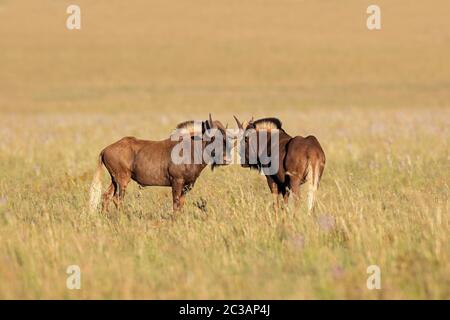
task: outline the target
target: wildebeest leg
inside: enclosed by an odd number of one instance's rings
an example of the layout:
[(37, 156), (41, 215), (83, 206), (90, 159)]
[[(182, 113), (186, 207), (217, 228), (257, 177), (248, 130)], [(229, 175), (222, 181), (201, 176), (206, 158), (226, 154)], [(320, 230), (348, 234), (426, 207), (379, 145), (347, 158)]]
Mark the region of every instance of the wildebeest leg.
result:
[(105, 192), (104, 191), (102, 202), (102, 212), (108, 212), (109, 210), (109, 208), (110, 202), (115, 192), (115, 186), (113, 181), (112, 180), (111, 184)]
[(184, 186), (181, 193), (180, 198), (180, 210), (184, 205), (187, 193), (193, 188), (193, 184), (186, 184), (188, 185), (184, 185)]
[(179, 209), (181, 210), (183, 206), (184, 206), (186, 193), (184, 192), (182, 192), (180, 196), (179, 203)]
[(293, 196), (294, 206), (294, 215), (295, 213), (295, 212), (298, 208), (300, 204), (300, 190), (301, 180), (299, 177), (293, 176), (290, 179), (290, 190)]
[(292, 191), (288, 188), (287, 188), (282, 192), (284, 203), (283, 209), (284, 207), (285, 211), (288, 207), (289, 203), (289, 199), (291, 192)]
[(274, 180), (271, 177), (267, 176), (266, 178), (267, 178), (268, 185), (272, 194), (273, 200), (273, 208), (275, 212), (276, 221), (277, 219), (278, 221), (278, 217), (279, 199), (279, 193), (278, 186)]
[(282, 221), (284, 224), (286, 217), (286, 212), (288, 207), (289, 197), (289, 189), (284, 186), (278, 186), (279, 192), (282, 196), (284, 201), (282, 207)]
[(179, 180), (174, 180), (172, 183), (172, 187), (173, 207), (173, 211), (175, 212), (181, 209), (181, 208), (184, 203), (184, 198), (183, 191), (184, 185), (183, 181)]
[(127, 186), (129, 183), (131, 178), (131, 174), (127, 173), (123, 173), (118, 176), (116, 180), (117, 184), (117, 188), (115, 194), (115, 203), (117, 208), (119, 209), (123, 209), (123, 201), (125, 194)]

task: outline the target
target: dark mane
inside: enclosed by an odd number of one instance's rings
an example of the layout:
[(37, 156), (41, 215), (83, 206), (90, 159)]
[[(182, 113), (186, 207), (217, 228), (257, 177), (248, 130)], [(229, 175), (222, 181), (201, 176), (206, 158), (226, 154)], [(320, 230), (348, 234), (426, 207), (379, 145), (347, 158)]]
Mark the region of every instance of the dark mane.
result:
[(180, 132), (180, 131), (185, 133), (196, 134), (202, 133), (202, 130), (204, 121), (199, 121), (189, 120), (178, 124), (172, 133), (172, 136), (176, 131)]
[(176, 129), (188, 129), (193, 127), (194, 126), (194, 122), (196, 121), (193, 120), (188, 120), (190, 121), (185, 121), (181, 123), (179, 123), (176, 127)]
[(253, 122), (253, 125), (257, 128), (269, 128), (271, 127), (275, 129), (282, 129), (282, 125), (281, 121), (277, 118), (271, 117), (267, 118), (265, 118), (259, 119)]

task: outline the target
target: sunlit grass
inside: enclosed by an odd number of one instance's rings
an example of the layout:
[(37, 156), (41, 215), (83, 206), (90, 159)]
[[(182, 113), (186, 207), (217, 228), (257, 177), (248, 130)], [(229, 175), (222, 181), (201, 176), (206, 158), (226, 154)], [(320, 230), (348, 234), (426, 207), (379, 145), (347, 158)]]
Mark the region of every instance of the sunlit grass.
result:
[[(33, 134), (23, 131), (5, 116), (1, 118), (3, 130), (9, 131), (10, 139), (2, 141), (0, 222), (1, 280), (0, 293), (2, 297), (53, 298), (376, 298), (448, 298), (448, 214), (449, 109), (443, 109), (434, 116), (425, 111), (383, 111), (363, 112), (352, 109), (330, 114), (325, 110), (279, 114), (288, 131), (301, 134), (314, 133), (319, 137), (327, 154), (328, 163), (319, 193), (318, 208), (313, 216), (308, 216), (304, 206), (296, 213), (292, 207), (285, 224), (276, 221), (270, 209), (270, 196), (264, 178), (254, 172), (235, 166), (224, 167), (212, 172), (207, 168), (188, 197), (185, 211), (173, 217), (169, 188), (148, 188), (141, 191), (133, 184), (127, 194), (125, 213), (113, 212), (109, 217), (87, 214), (86, 207), (88, 188), (95, 163), (96, 153), (119, 135), (116, 128), (124, 118), (112, 116), (98, 116), (94, 122), (89, 115), (63, 115), (21, 118), (21, 125), (32, 129)], [(75, 292), (65, 289), (65, 268), (71, 264), (80, 265), (82, 272), (82, 290)], [(147, 133), (140, 116), (124, 116), (129, 118), (128, 131), (145, 137), (162, 136), (168, 131), (154, 128)], [(382, 272), (382, 291), (369, 291), (366, 287), (366, 267), (372, 264), (380, 265)], [(203, 199), (206, 203), (206, 212), (195, 205)], [(226, 120), (227, 115), (217, 114), (219, 118)]]

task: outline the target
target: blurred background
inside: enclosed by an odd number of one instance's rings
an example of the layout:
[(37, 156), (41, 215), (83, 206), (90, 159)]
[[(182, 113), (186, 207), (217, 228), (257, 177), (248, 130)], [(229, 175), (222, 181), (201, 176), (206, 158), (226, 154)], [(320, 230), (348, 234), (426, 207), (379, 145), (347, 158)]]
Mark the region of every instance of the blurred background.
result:
[[(449, 2), (445, 0), (422, 2), (408, 0), (375, 2), (381, 9), (382, 27), (381, 31), (369, 31), (366, 26), (367, 8), (373, 1), (357, 0), (335, 1), (266, 0), (194, 1), (134, 0), (128, 1), (44, 0), (38, 1), (0, 0), (0, 110), (22, 112), (119, 112), (128, 109), (132, 111), (177, 111), (220, 110), (271, 113), (267, 110), (310, 108), (369, 107), (420, 107), (425, 108), (448, 106), (450, 95), (450, 35)], [(65, 25), (67, 17), (66, 8), (73, 3), (81, 7), (82, 30), (68, 30)]]

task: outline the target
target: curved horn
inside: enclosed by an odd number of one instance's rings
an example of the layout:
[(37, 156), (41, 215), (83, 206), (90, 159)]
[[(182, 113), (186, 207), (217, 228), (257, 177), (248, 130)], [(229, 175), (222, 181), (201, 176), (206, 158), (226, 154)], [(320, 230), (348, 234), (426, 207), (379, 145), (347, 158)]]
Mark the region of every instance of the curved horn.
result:
[(240, 123), (240, 122), (234, 114), (233, 116), (237, 124), (239, 129), (243, 129), (242, 123)]
[(211, 129), (213, 126), (213, 121), (211, 115), (211, 113), (209, 113), (209, 122)]

